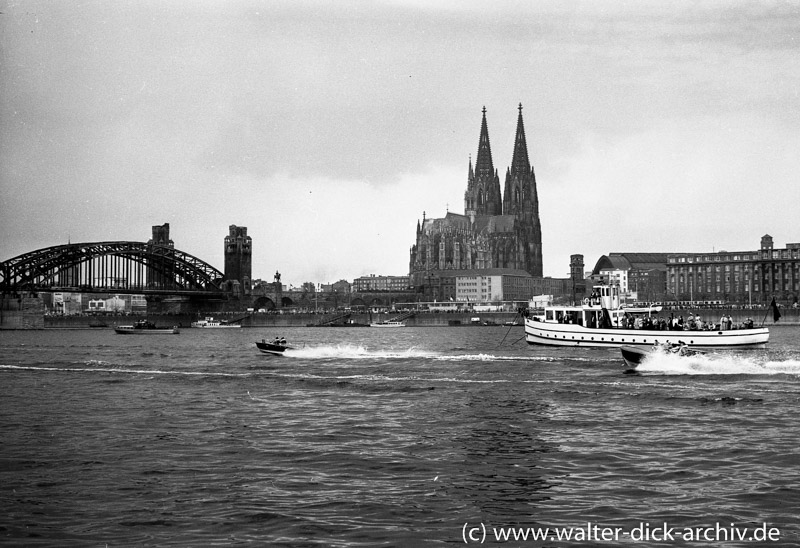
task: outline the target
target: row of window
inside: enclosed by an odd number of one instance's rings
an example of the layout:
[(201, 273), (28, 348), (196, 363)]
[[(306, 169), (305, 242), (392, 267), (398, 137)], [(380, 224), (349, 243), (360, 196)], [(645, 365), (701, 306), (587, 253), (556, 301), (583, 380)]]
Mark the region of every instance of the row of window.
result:
[(716, 262), (741, 261), (746, 261), (764, 259), (796, 259), (800, 258), (800, 250), (796, 249), (785, 249), (783, 250), (767, 250), (760, 252), (729, 255), (716, 255), (671, 257), (667, 260), (670, 263)]
[[(783, 271), (791, 272), (792, 270), (800, 272), (800, 263), (794, 263), (796, 264), (770, 265), (764, 265), (766, 269), (772, 270), (777, 273)], [(723, 266), (697, 266), (695, 271), (719, 272), (723, 270)], [(729, 272), (732, 270), (737, 272), (741, 270), (739, 265), (734, 265), (726, 264), (724, 267), (724, 271)], [(684, 271), (693, 272), (695, 267), (691, 266), (668, 269), (672, 272), (676, 271)], [(757, 272), (760, 270), (758, 265), (744, 265), (743, 269), (748, 272), (753, 271)], [(732, 265), (734, 269), (730, 269)]]
[[(800, 283), (796, 282), (775, 282), (774, 284), (764, 283), (764, 291), (767, 292), (771, 290), (800, 291)], [(722, 291), (722, 284), (699, 284), (692, 288), (682, 283), (678, 287), (678, 291), (688, 292), (691, 289), (698, 292), (704, 291), (710, 293), (715, 289), (718, 294)], [(730, 293), (731, 291), (750, 292), (749, 286), (738, 286), (735, 284), (725, 283), (724, 288), (725, 292)], [(752, 289), (754, 293), (760, 291), (760, 285), (754, 285)], [(674, 291), (674, 283), (669, 290)]]
[[(723, 281), (723, 277), (720, 274), (704, 276), (699, 274), (696, 278), (690, 275), (687, 279), (681, 274), (678, 279), (681, 284), (688, 280), (689, 283), (693, 282), (699, 285), (703, 284), (705, 282), (714, 281), (718, 282)], [(782, 276), (774, 275), (770, 277), (768, 275), (763, 277), (763, 281), (767, 282), (779, 283), (784, 282), (791, 283), (791, 278), (784, 279)], [(733, 282), (738, 283), (742, 280), (746, 282), (750, 282), (751, 278), (749, 274), (747, 274), (742, 278), (737, 272), (733, 276)], [(730, 282), (731, 278), (730, 274), (726, 274), (724, 277), (724, 282)], [(757, 275), (752, 278), (754, 282), (758, 283), (762, 278)], [(670, 282), (675, 284), (675, 276), (670, 276)]]

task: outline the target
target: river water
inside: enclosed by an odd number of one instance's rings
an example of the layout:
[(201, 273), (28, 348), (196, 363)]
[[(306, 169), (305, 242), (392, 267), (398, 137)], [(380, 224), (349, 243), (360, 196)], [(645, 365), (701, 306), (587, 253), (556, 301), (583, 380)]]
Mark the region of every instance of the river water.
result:
[[(618, 351), (609, 349), (555, 349), (526, 346), (521, 327), (365, 328), (308, 328), (213, 330), (186, 329), (176, 336), (121, 336), (108, 329), (0, 332), (0, 544), (18, 546), (431, 546), (480, 544), (496, 546), (800, 546), (800, 413), (800, 327), (774, 326), (768, 348), (685, 358), (665, 357), (644, 364), (640, 375), (627, 375)], [(253, 342), (284, 335), (295, 348), (281, 358), (260, 354)], [(546, 541), (526, 538), (546, 527)], [(569, 530), (571, 541), (557, 540)]]

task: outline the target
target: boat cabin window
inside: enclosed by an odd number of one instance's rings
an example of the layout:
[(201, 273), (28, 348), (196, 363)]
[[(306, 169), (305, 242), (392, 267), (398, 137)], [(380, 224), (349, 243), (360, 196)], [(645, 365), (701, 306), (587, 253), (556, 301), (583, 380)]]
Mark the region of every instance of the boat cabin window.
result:
[(572, 310), (557, 310), (553, 311), (549, 310), (546, 313), (546, 321), (553, 321), (564, 324), (583, 324), (583, 318), (580, 313)]

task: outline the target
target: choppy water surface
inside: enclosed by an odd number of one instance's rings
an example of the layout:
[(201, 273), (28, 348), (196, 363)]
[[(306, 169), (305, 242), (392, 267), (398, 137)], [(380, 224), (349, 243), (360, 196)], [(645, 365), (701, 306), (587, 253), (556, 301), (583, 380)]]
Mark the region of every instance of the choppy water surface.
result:
[[(486, 545), (787, 546), (800, 544), (800, 425), (800, 327), (774, 327), (768, 350), (679, 358), (662, 357), (643, 364), (641, 375), (626, 375), (618, 350), (528, 348), (520, 327), (412, 328), (390, 330), (319, 328), (292, 329), (184, 330), (177, 336), (119, 336), (109, 330), (0, 332), (0, 544), (44, 546), (254, 545), (275, 546), (425, 546), (479, 543)], [(282, 358), (259, 354), (254, 341), (283, 334), (296, 348)], [(547, 541), (513, 536), (512, 527), (549, 527)], [(614, 541), (586, 535), (586, 526), (618, 530)], [(779, 532), (778, 541), (753, 542), (756, 530)], [(574, 528), (572, 541), (557, 541), (556, 527)], [(686, 537), (686, 527), (707, 534), (706, 540)], [(659, 536), (667, 527), (678, 533), (673, 540)]]

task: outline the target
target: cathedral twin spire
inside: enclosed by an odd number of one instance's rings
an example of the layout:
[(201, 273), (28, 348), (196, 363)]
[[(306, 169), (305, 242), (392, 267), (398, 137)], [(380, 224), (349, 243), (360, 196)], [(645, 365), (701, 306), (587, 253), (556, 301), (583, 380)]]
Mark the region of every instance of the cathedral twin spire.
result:
[(412, 285), (431, 292), (434, 299), (438, 289), (432, 289), (431, 272), (450, 270), (478, 270), (494, 268), (523, 270), (535, 277), (542, 277), (542, 242), (535, 177), (528, 155), (522, 112), (520, 103), (512, 162), (506, 173), (504, 191), (501, 195), (500, 180), (492, 158), (485, 107), (483, 108), (478, 150), (474, 165), (470, 156), (467, 189), (465, 193), (465, 216), (448, 214), (444, 219), (426, 219), (424, 212), (422, 222), (417, 225), (416, 243), (411, 247), (409, 271)]
[(518, 108), (519, 112), (516, 133), (514, 150), (512, 159), (511, 172), (520, 171), (525, 173), (530, 172), (530, 164), (529, 160), (522, 114), (522, 104), (520, 103)]
[(499, 215), (503, 214), (518, 215), (538, 213), (538, 200), (535, 185), (535, 177), (529, 161), (522, 112), (522, 106), (520, 102), (514, 149), (511, 166), (507, 171), (503, 195), (501, 197), (499, 177), (493, 163), (486, 119), (486, 109), (484, 105), (477, 158), (474, 170), (470, 159), (467, 190), (465, 194), (465, 213), (470, 216), (479, 215)]
[(520, 102), (514, 150), (511, 165), (506, 174), (503, 208), (505, 214), (524, 215), (528, 217), (535, 216), (538, 220), (538, 195), (535, 180), (535, 175), (529, 161), (522, 112), (522, 106)]
[(486, 116), (486, 109), (484, 105), (482, 112), (483, 112), (477, 159), (476, 162), (476, 176), (482, 179), (488, 180), (496, 174), (493, 164)]
[(478, 152), (474, 172), (470, 160), (470, 165), (467, 190), (465, 194), (465, 213), (470, 216), (479, 215), (500, 215), (502, 211), (502, 201), (500, 191), (499, 177), (493, 163), (486, 116), (486, 109), (484, 105)]

